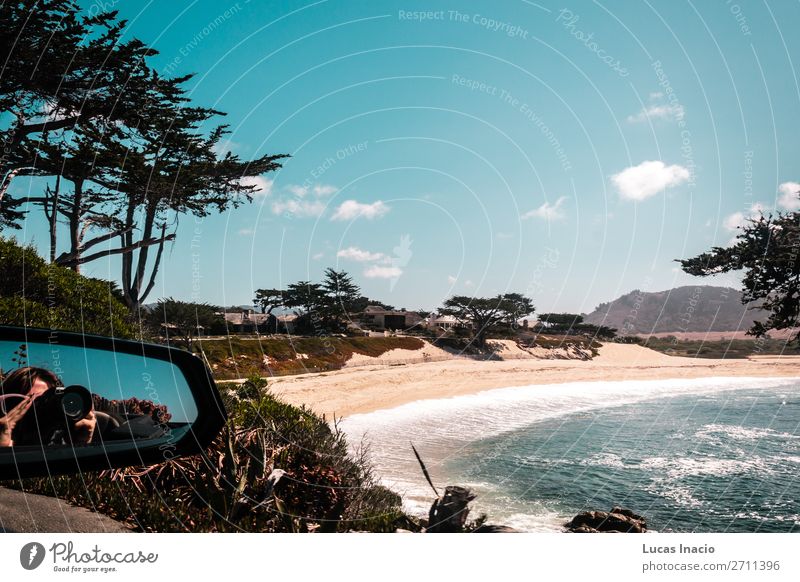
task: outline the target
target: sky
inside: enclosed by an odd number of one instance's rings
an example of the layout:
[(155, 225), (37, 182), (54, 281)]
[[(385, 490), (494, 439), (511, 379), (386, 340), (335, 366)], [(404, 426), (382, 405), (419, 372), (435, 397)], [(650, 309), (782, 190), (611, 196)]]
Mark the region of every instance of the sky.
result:
[[(375, 2), (335, 0), (284, 2), (198, 0), (181, 2), (127, 1), (113, 5), (128, 22), (126, 36), (139, 38), (160, 52), (151, 63), (165, 75), (196, 74), (187, 86), (195, 103), (225, 111), (232, 131), (224, 147), (246, 158), (271, 153), (292, 154), (279, 171), (252, 179), (263, 188), (251, 205), (200, 220), (181, 216), (176, 242), (168, 248), (150, 302), (164, 296), (224, 305), (249, 304), (257, 288), (279, 288), (298, 280), (319, 280), (327, 266), (348, 271), (368, 296), (405, 309), (436, 308), (450, 295), (486, 296), (517, 291), (531, 296), (538, 311), (584, 312), (633, 289), (656, 291), (687, 284), (738, 284), (735, 278), (699, 280), (679, 272), (676, 261), (731, 242), (740, 224), (755, 212), (797, 209), (800, 86), (795, 65), (800, 59), (800, 41), (791, 26), (800, 21), (800, 3), (740, 1), (551, 2), (507, 1)], [(84, 273), (116, 280), (120, 263), (108, 259), (85, 266)], [(32, 215), (18, 236), (46, 247), (41, 220)], [(13, 185), (17, 195), (32, 186), (22, 178)], [(84, 2), (87, 12), (102, 4)]]

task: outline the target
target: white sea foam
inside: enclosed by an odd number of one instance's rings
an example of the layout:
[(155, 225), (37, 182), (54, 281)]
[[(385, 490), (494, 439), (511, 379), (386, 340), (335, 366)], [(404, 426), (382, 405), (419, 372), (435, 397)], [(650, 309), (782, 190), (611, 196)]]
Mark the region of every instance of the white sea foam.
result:
[(728, 440), (732, 439), (738, 441), (758, 441), (762, 439), (772, 439), (787, 440), (800, 439), (800, 435), (785, 432), (781, 432), (768, 428), (747, 427), (731, 425), (710, 424), (701, 428), (695, 433), (695, 437), (707, 440), (717, 440), (721, 439)]
[(683, 395), (716, 393), (729, 390), (769, 388), (793, 384), (798, 380), (787, 378), (705, 378), (707, 379), (606, 382), (588, 382), (515, 387), (491, 390), (458, 397), (417, 401), (394, 408), (350, 416), (342, 421), (341, 426), (354, 442), (359, 442), (364, 434), (374, 444), (385, 445), (398, 441), (407, 450), (409, 439), (418, 439), (432, 444), (459, 443), (488, 438), (539, 422), (577, 413), (587, 412), (649, 400)]
[[(423, 478), (409, 445), (410, 440), (417, 446), (437, 485), (450, 484), (449, 470), (453, 461), (469, 458), (473, 466), (459, 468), (458, 484), (471, 486), (479, 495), (476, 508), (483, 505), (494, 522), (508, 524), (527, 531), (558, 530), (564, 518), (551, 508), (503, 497), (504, 483), (480, 483), (484, 466), (490, 466), (495, 459), (517, 459), (517, 470), (527, 463), (525, 458), (516, 456), (517, 446), (525, 440), (527, 431), (518, 430), (535, 424), (584, 415), (592, 417), (606, 409), (662, 399), (697, 395), (698, 399), (738, 390), (765, 390), (771, 398), (785, 387), (797, 387), (798, 378), (709, 378), (704, 379), (609, 382), (592, 382), (514, 387), (487, 391), (472, 395), (414, 402), (400, 407), (347, 417), (340, 425), (354, 443), (366, 436), (374, 463), (385, 484), (404, 496), (407, 509), (416, 514), (426, 514), (433, 495)], [(651, 475), (644, 488), (683, 507), (700, 507), (704, 503), (696, 497), (693, 488), (681, 480), (687, 477), (712, 477), (740, 475), (764, 475), (770, 470), (769, 463), (759, 457), (728, 459), (671, 458), (649, 450), (639, 459), (624, 459), (614, 452), (603, 451), (587, 457), (585, 465), (603, 466), (616, 470), (639, 467)], [(774, 431), (709, 424), (685, 434), (684, 439), (717, 439), (744, 444), (758, 438), (794, 436)], [(475, 441), (480, 454), (470, 454)]]

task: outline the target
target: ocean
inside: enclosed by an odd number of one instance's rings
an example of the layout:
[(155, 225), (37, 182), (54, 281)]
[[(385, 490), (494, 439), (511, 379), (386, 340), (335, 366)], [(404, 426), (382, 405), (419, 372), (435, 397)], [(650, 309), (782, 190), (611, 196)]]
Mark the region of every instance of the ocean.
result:
[(402, 495), (409, 511), (423, 516), (434, 498), (409, 445), (415, 444), (440, 492), (449, 484), (468, 486), (478, 495), (469, 518), (487, 513), (489, 523), (509, 525), (525, 531), (559, 531), (572, 516), (584, 510), (608, 510), (616, 504), (646, 516), (650, 530), (684, 532), (800, 532), (800, 379), (710, 378), (705, 379), (578, 383), (505, 388), (462, 397), (414, 402), (397, 408), (351, 416), (341, 424), (354, 447), (365, 443), (382, 482)]

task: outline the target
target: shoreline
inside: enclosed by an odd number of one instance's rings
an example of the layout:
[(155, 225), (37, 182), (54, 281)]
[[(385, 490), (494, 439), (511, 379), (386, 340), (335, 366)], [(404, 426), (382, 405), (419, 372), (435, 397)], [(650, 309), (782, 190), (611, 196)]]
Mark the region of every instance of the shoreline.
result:
[(709, 378), (714, 377), (800, 377), (800, 356), (762, 356), (754, 358), (725, 360), (673, 357), (637, 345), (609, 344), (600, 347), (598, 356), (591, 360), (515, 359), (500, 361), (481, 361), (458, 359), (413, 363), (394, 363), (390, 358), (375, 358), (375, 365), (362, 365), (329, 372), (270, 378), (270, 388), (274, 394), (291, 404), (308, 406), (311, 410), (330, 419), (395, 407), (415, 401), (461, 396), (498, 388), (578, 382)]

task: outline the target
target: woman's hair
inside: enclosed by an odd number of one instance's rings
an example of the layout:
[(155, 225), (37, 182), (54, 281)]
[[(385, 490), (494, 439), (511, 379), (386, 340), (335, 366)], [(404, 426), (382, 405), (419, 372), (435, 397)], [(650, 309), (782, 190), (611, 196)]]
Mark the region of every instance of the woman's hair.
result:
[(14, 394), (27, 395), (37, 380), (41, 380), (47, 384), (50, 389), (61, 385), (60, 379), (52, 372), (44, 368), (34, 367), (22, 367), (11, 372), (3, 378), (0, 384), (0, 394)]

